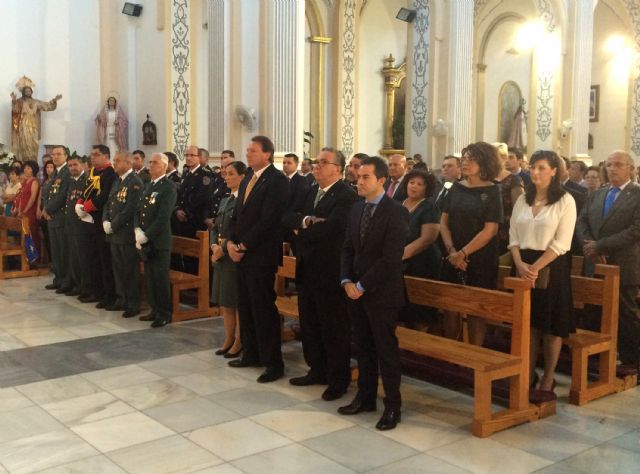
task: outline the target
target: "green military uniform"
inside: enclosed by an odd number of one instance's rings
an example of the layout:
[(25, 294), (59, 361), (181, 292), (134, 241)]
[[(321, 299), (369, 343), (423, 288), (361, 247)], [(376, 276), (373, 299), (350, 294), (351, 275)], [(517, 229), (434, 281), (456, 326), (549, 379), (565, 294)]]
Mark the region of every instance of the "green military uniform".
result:
[(136, 172), (137, 171), (132, 172), (142, 181), (143, 185), (145, 185), (151, 181), (151, 178), (148, 169), (143, 167), (143, 168)]
[(113, 185), (102, 217), (104, 222), (110, 222), (112, 232), (106, 236), (106, 240), (110, 243), (113, 273), (115, 281), (115, 287), (117, 298), (116, 305), (124, 308), (127, 316), (133, 316), (138, 313), (140, 308), (138, 255), (135, 247), (134, 218), (139, 201), (143, 186), (142, 182), (134, 172), (130, 172), (123, 178), (118, 178)]
[(53, 270), (55, 275), (53, 282), (58, 288), (65, 289), (70, 289), (68, 261), (68, 244), (64, 235), (65, 219), (65, 208), (68, 189), (70, 182), (70, 175), (66, 163), (52, 174), (51, 184), (46, 195), (43, 195), (43, 200), (44, 208), (51, 218), (48, 222)]
[(65, 209), (65, 223), (64, 232), (68, 242), (69, 262), (69, 287), (74, 287), (83, 297), (93, 295), (96, 283), (92, 276), (89, 253), (95, 233), (95, 228), (93, 224), (81, 220), (75, 211), (75, 207), (79, 199), (82, 199), (88, 176), (83, 172), (78, 178), (71, 177), (67, 194)]
[(163, 177), (156, 182), (152, 181), (146, 185), (138, 206), (134, 219), (134, 226), (141, 229), (149, 241), (142, 246), (141, 255), (145, 265), (145, 273), (149, 303), (156, 322), (163, 323), (171, 320), (172, 307), (169, 274), (170, 264), (170, 254), (172, 241), (171, 226), (171, 217), (176, 201), (176, 185), (165, 177)]

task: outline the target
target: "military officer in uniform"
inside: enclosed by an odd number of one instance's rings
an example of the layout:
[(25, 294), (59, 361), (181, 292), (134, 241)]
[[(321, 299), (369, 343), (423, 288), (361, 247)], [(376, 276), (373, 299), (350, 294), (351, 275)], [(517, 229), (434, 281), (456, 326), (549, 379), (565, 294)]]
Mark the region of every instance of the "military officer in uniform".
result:
[(70, 176), (66, 161), (68, 156), (68, 150), (63, 146), (54, 146), (51, 153), (52, 159), (56, 168), (51, 179), (52, 184), (43, 198), (43, 217), (47, 222), (50, 238), (51, 253), (54, 275), (53, 283), (46, 286), (47, 289), (54, 289), (62, 294), (71, 290), (68, 278), (68, 244), (64, 235), (65, 217), (65, 207), (68, 189), (70, 181)]
[(134, 173), (131, 166), (133, 157), (128, 152), (119, 151), (114, 158), (114, 169), (119, 177), (113, 185), (107, 204), (103, 213), (103, 230), (111, 247), (112, 265), (117, 298), (116, 305), (124, 309), (122, 317), (127, 318), (134, 317), (140, 313), (139, 277), (138, 256), (135, 246), (134, 217), (143, 187), (142, 181)]
[(83, 302), (90, 298), (94, 298), (95, 284), (90, 267), (90, 259), (86, 257), (95, 237), (95, 227), (87, 220), (81, 220), (75, 210), (78, 200), (82, 198), (86, 187), (87, 179), (81, 157), (73, 154), (67, 161), (67, 165), (71, 178), (67, 194), (65, 214), (65, 234), (68, 240), (69, 256), (69, 280), (74, 290), (66, 294), (72, 296), (79, 295), (79, 300)]
[(94, 278), (100, 283), (97, 287), (100, 300), (97, 304), (96, 308), (104, 308), (111, 311), (122, 309), (116, 303), (115, 285), (112, 268), (110, 245), (106, 240), (102, 224), (102, 218), (103, 210), (107, 202), (113, 183), (117, 180), (117, 176), (110, 162), (110, 149), (104, 145), (94, 145), (91, 152), (92, 167), (87, 180), (87, 186), (83, 194), (83, 199), (77, 202), (82, 205), (78, 211), (81, 218), (85, 212), (91, 215), (95, 229), (95, 238), (92, 248), (91, 258), (93, 262), (91, 269), (95, 274)]
[(178, 173), (177, 168), (179, 164), (179, 160), (175, 154), (171, 152), (165, 152), (165, 155), (167, 155), (169, 162), (167, 173), (167, 178), (172, 181), (178, 186), (182, 183), (182, 176)]
[(134, 172), (141, 180), (145, 184), (149, 182), (151, 178), (150, 177), (149, 170), (144, 166), (145, 154), (142, 150), (135, 150), (132, 154), (132, 168)]
[(136, 245), (144, 262), (148, 299), (151, 309), (151, 314), (138, 318), (144, 321), (153, 321), (150, 327), (162, 327), (170, 322), (172, 313), (172, 307), (169, 274), (170, 267), (171, 233), (171, 216), (176, 200), (176, 192), (175, 185), (166, 178), (165, 174), (168, 164), (168, 159), (166, 155), (161, 153), (154, 153), (149, 162), (149, 169), (151, 180), (145, 187), (134, 218)]

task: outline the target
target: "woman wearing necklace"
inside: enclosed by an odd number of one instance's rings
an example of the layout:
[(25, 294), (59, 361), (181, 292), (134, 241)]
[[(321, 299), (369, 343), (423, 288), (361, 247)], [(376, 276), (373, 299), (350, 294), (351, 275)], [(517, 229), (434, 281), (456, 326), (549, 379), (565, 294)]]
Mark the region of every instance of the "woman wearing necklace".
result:
[(232, 261), (221, 244), (229, 234), (229, 224), (235, 209), (239, 186), (246, 173), (246, 165), (239, 161), (234, 161), (224, 168), (222, 172), (226, 184), (231, 191), (231, 195), (222, 199), (220, 203), (213, 228), (210, 234), (210, 239), (212, 254), (211, 258), (214, 268), (211, 301), (220, 306), (222, 312), (225, 335), (222, 347), (215, 352), (216, 355), (222, 355), (226, 358), (234, 358), (239, 356), (242, 350), (239, 321), (237, 307), (237, 264)]
[[(401, 185), (408, 197), (404, 200), (403, 205), (410, 213), (409, 232), (403, 256), (405, 275), (431, 279), (438, 279), (440, 275), (441, 259), (441, 253), (436, 243), (439, 233), (440, 212), (436, 207), (433, 197), (436, 189), (436, 181), (434, 176), (421, 169), (414, 169), (405, 176)], [(409, 304), (401, 314), (400, 319), (413, 327), (422, 327), (430, 323), (435, 311), (421, 306)]]
[[(499, 187), (493, 182), (500, 172), (502, 165), (496, 148), (489, 143), (479, 142), (470, 145), (462, 151), (462, 181), (454, 183), (442, 204), (441, 226), (440, 230), (445, 247), (448, 253), (447, 261), (442, 270), (442, 280), (449, 282), (490, 289), (496, 289), (498, 270), (498, 249), (496, 237), (499, 225), (503, 220), (503, 211)], [(486, 328), (484, 321), (469, 316), (469, 339), (472, 344), (483, 345)], [(453, 313), (445, 313), (444, 326), (445, 337), (458, 338), (461, 332), (460, 315)]]
[(564, 337), (575, 331), (570, 273), (571, 265), (570, 249), (576, 221), (576, 205), (572, 196), (566, 192), (559, 178), (564, 174), (564, 163), (554, 151), (537, 151), (531, 156), (530, 167), (532, 183), (528, 185), (525, 194), (516, 201), (511, 219), (509, 247), (514, 261), (514, 274), (530, 281), (533, 287), (531, 299), (531, 384), (534, 389), (538, 378), (535, 369), (541, 341), (544, 355), (544, 372), (537, 390), (532, 390), (531, 399), (535, 402), (554, 400), (554, 374)]

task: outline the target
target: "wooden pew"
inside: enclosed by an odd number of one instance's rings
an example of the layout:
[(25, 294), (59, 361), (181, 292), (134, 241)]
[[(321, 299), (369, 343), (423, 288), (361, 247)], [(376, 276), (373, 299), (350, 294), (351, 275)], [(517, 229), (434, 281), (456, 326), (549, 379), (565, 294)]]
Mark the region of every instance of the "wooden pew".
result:
[[(0, 279), (27, 277), (49, 274), (47, 268), (39, 269), (31, 269), (26, 255), (25, 246), (25, 237), (29, 232), (29, 227), (28, 218), (24, 217), (23, 218), (0, 216)], [(10, 256), (20, 257), (20, 270), (5, 270), (5, 257), (12, 257)], [(16, 242), (12, 242), (10, 237), (8, 236), (9, 232), (15, 232), (20, 234), (20, 239)]]
[[(628, 380), (616, 378), (616, 361), (619, 303), (619, 267), (599, 264), (595, 268), (595, 278), (580, 276), (583, 258), (575, 255), (572, 260), (571, 281), (574, 307), (581, 308), (587, 303), (601, 308), (600, 331), (579, 329), (564, 340), (571, 350), (571, 386), (569, 399), (572, 404), (583, 405), (595, 399), (630, 388), (635, 385), (636, 378), (632, 377)], [(591, 383), (588, 379), (589, 369), (588, 358), (595, 355), (599, 357), (597, 379)], [(500, 267), (500, 275), (503, 277), (509, 275), (510, 267)]]
[[(505, 353), (401, 327), (396, 332), (401, 349), (469, 368), (474, 371), (474, 415), (471, 432), (476, 436), (486, 437), (498, 431), (540, 418), (540, 408), (529, 403), (529, 339), (530, 289), (527, 283), (521, 279), (507, 278), (504, 283), (513, 293), (482, 289), (405, 276), (408, 298), (413, 303), (473, 315), (494, 323), (507, 323), (512, 325), (512, 332), (510, 352)], [(495, 413), (491, 413), (492, 391), (492, 381), (506, 378), (510, 381), (508, 408)]]
[[(282, 265), (278, 267), (275, 280), (276, 306), (281, 316), (299, 319), (298, 308), (298, 298), (297, 294), (286, 291), (286, 279), (295, 279), (296, 263), (296, 257), (284, 256)], [(288, 341), (293, 340), (297, 337), (291, 327), (284, 326), (284, 319), (282, 319), (281, 328), (281, 337), (283, 341)]]

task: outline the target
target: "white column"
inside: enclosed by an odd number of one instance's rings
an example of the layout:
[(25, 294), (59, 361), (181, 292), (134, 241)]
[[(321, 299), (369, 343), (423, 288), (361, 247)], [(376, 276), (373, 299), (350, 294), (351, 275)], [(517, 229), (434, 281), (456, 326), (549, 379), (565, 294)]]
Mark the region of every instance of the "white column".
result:
[(573, 125), (570, 149), (570, 157), (579, 154), (588, 154), (589, 116), (592, 61), (593, 33), (594, 7), (595, 0), (577, 0), (575, 4), (574, 62), (573, 67), (574, 74), (572, 84), (573, 99), (572, 112)]
[(209, 75), (208, 79), (209, 95), (208, 119), (209, 125), (209, 150), (213, 153), (220, 153), (225, 147), (225, 130), (226, 126), (225, 105), (225, 98), (227, 91), (225, 76), (225, 50), (227, 46), (225, 31), (225, 0), (209, 0), (208, 5), (209, 60)]
[(472, 141), (472, 81), (473, 75), (472, 60), (473, 56), (474, 4), (473, 0), (457, 0), (450, 3), (450, 41), (449, 48), (450, 54), (449, 75), (448, 113), (450, 125), (447, 153), (458, 153)]
[(623, 0), (626, 6), (634, 29), (634, 52), (636, 58), (632, 67), (632, 76), (631, 117), (629, 131), (630, 150), (636, 157), (640, 157), (640, 5), (634, 0)]
[(408, 155), (418, 153), (422, 154), (425, 160), (429, 158), (429, 142), (430, 138), (429, 117), (431, 106), (428, 102), (429, 96), (428, 84), (431, 59), (429, 55), (431, 16), (429, 0), (413, 0), (413, 8), (417, 13), (410, 29), (409, 42), (409, 50), (407, 60), (407, 98), (408, 110), (406, 115), (405, 130), (407, 130), (405, 148)]
[(188, 0), (171, 0), (171, 15), (170, 19), (171, 43), (171, 76), (172, 92), (171, 115), (171, 126), (172, 134), (171, 141), (173, 152), (182, 160), (191, 137), (190, 105), (191, 90), (190, 75), (191, 63), (189, 17), (190, 10)]
[[(127, 48), (128, 52), (127, 63), (127, 85), (129, 91), (136, 91), (138, 86), (137, 53), (137, 43), (136, 39), (138, 26), (133, 22), (129, 22), (127, 29)], [(128, 128), (129, 149), (133, 150), (138, 148), (141, 143), (138, 138), (138, 132), (140, 127), (136, 126), (138, 114), (137, 107), (137, 94), (133, 93), (128, 95), (127, 113), (128, 113), (130, 124)], [(112, 150), (112, 158), (115, 151), (116, 150)]]
[(265, 9), (263, 39), (263, 58), (266, 74), (263, 102), (264, 124), (263, 132), (273, 140), (278, 155), (288, 152), (295, 152), (301, 157), (303, 153), (304, 112), (304, 35), (305, 29), (304, 2), (299, 0), (272, 0), (261, 4)]
[(347, 158), (355, 151), (357, 145), (356, 140), (356, 131), (357, 127), (356, 114), (357, 49), (357, 32), (358, 12), (356, 0), (344, 0), (339, 3), (337, 46), (337, 65), (336, 69), (338, 89), (337, 98), (337, 133), (336, 142)]

